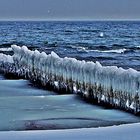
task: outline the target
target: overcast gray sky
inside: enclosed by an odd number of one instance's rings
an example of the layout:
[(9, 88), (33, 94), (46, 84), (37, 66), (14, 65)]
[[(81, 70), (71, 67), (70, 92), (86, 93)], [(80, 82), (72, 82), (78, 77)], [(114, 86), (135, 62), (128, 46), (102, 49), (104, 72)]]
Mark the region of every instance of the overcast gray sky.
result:
[(0, 20), (5, 19), (50, 19), (62, 20), (64, 19), (75, 20), (88, 19), (92, 20), (99, 19), (140, 19), (140, 0), (0, 0)]

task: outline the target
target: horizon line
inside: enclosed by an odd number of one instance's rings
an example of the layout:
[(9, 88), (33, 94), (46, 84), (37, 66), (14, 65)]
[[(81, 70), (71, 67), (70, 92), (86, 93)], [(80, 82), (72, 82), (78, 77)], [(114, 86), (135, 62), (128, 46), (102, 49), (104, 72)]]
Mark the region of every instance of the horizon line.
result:
[(0, 19), (0, 21), (140, 21), (140, 19), (121, 19), (123, 18), (118, 19), (114, 18), (115, 19), (36, 19), (38, 18), (30, 19), (20, 19), (16, 18), (18, 19)]

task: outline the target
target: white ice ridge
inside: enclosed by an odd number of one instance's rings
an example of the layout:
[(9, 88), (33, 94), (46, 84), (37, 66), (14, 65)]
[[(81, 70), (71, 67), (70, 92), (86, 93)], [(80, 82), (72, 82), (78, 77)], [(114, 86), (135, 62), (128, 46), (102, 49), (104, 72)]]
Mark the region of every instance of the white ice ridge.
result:
[(0, 63), (6, 63), (4, 62), (10, 63), (14, 63), (13, 58), (12, 56), (3, 54), (4, 53), (0, 53)]
[[(136, 112), (139, 111), (140, 83), (140, 72), (137, 71), (131, 68), (126, 70), (122, 68), (119, 68), (115, 66), (103, 66), (98, 62), (95, 63), (93, 62), (80, 61), (73, 58), (64, 57), (66, 58), (60, 58), (55, 52), (51, 52), (48, 56), (45, 52), (41, 52), (41, 53), (37, 50), (33, 51), (29, 50), (25, 45), (21, 47), (16, 45), (11, 45), (14, 52), (13, 58), (15, 67), (14, 69), (17, 74), (21, 76), (24, 76), (34, 81), (39, 81), (45, 86), (48, 82), (56, 88), (58, 89), (64, 87), (65, 89), (75, 93), (79, 92), (86, 98), (92, 98), (96, 99), (100, 102), (101, 101), (106, 102), (113, 105), (118, 106), (129, 109), (135, 109)], [(12, 61), (11, 57), (4, 55), (4, 57), (9, 58), (10, 64)]]

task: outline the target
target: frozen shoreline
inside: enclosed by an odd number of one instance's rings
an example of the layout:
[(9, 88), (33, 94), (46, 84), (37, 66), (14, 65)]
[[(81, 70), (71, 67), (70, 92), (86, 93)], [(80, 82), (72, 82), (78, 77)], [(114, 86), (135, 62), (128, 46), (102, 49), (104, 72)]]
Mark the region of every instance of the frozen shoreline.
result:
[(48, 55), (44, 52), (40, 52), (36, 50), (34, 51), (29, 50), (25, 45), (21, 47), (16, 45), (12, 45), (12, 47), (14, 54), (13, 56), (2, 54), (1, 53), (0, 57), (5, 60), (1, 60), (1, 70), (5, 73), (11, 73), (15, 75), (15, 76), (19, 76), (30, 80), (36, 84), (43, 87), (48, 87), (52, 90), (62, 93), (74, 93), (78, 94), (86, 100), (90, 100), (90, 102), (95, 102), (104, 106), (110, 106), (114, 108), (118, 108), (137, 114), (140, 112), (139, 96), (140, 86), (140, 72), (130, 68), (126, 70), (120, 67), (112, 66), (103, 66), (98, 62), (95, 63), (93, 62), (80, 61), (74, 58), (70, 58), (66, 57), (65, 58), (61, 58), (54, 52)]
[(44, 140), (48, 139), (49, 140), (71, 140), (93, 140), (127, 140), (138, 140), (139, 138), (140, 123), (136, 123), (134, 124), (128, 124), (124, 125), (107, 127), (99, 128), (87, 128), (79, 129), (61, 130), (53, 130), (35, 131), (14, 131), (0, 132), (0, 139), (5, 140), (9, 140), (10, 137), (10, 140)]
[(131, 114), (117, 110), (113, 109), (106, 109), (102, 107), (94, 105), (88, 104), (81, 100), (78, 95), (71, 94), (69, 95), (61, 95), (45, 90), (39, 89), (33, 86), (30, 86), (30, 82), (26, 80), (4, 80), (0, 80), (0, 110), (1, 108), (0, 115), (0, 131), (17, 130), (48, 130), (65, 129), (88, 128), (108, 126), (124, 124), (140, 122), (140, 118)]

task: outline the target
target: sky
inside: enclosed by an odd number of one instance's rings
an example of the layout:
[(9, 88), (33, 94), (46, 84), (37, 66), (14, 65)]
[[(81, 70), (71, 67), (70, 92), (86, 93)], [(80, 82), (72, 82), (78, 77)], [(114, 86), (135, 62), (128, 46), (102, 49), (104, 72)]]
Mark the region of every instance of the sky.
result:
[(24, 20), (24, 19), (31, 20), (89, 20), (118, 19), (135, 19), (139, 20), (140, 18), (140, 0), (0, 0), (0, 20), (15, 20), (19, 19)]

